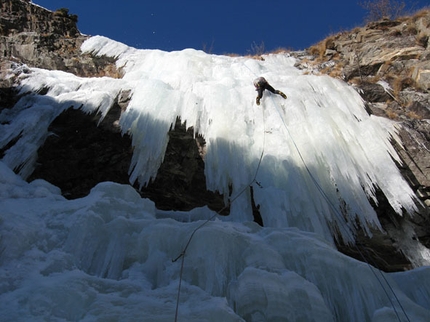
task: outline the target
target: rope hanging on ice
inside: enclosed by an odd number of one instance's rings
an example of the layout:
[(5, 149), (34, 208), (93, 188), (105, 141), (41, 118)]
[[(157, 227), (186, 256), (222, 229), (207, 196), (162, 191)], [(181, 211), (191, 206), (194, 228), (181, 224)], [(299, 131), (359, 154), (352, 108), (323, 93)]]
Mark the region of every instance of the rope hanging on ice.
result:
[[(280, 112), (278, 106), (272, 97), (271, 97), (273, 105), (274, 105), (278, 114), (281, 119), (284, 126), (304, 166), (312, 181), (315, 185), (317, 189), (322, 196), (330, 207), (338, 217), (338, 222), (342, 224), (347, 228), (346, 233), (351, 235), (352, 238), (355, 239), (351, 228), (345, 220), (340, 212), (329, 198), (320, 185), (310, 170), (305, 161), (301, 152), (289, 130)], [(354, 243), (354, 246), (359, 253), (364, 262), (366, 263), (371, 271), (374, 275), (378, 282), (381, 286), (389, 301), (399, 321), (401, 321), (401, 319), (392, 300), (382, 282), (374, 270), (374, 269), (356, 243)], [(379, 273), (397, 302), (401, 310), (405, 316), (408, 322), (411, 322), (406, 312), (401, 304), (399, 299), (388, 281), (382, 272), (378, 268), (377, 270)], [(366, 252), (368, 250), (364, 249)]]
[(228, 204), (218, 211), (199, 226), (193, 230), (182, 252), (178, 255), (179, 256), (171, 261), (175, 262), (182, 258), (181, 265), (179, 277), (179, 281), (177, 299), (176, 303), (175, 316), (175, 322), (177, 321), (178, 315), (179, 305), (179, 301), (181, 289), (183, 270), (186, 252), (196, 232), (213, 219), (228, 207), (238, 198), (254, 183), (261, 187), (260, 183), (256, 181), (256, 180), (260, 167), (264, 153), (265, 147), (265, 138), (266, 134), (265, 125), (265, 120), (264, 109), (262, 109), (263, 121), (263, 146), (255, 172), (254, 176), (250, 182), (233, 198), (229, 200)]
[[(279, 110), (278, 103), (277, 105), (272, 95), (271, 99), (273, 104), (280, 118), (304, 166), (312, 181), (316, 187), (319, 192), (326, 201), (329, 206), (339, 218), (339, 223), (343, 224), (347, 228), (346, 230), (347, 234), (351, 234), (352, 238), (354, 235), (351, 228), (345, 220), (339, 211), (331, 201), (318, 182), (310, 170), (306, 163), (300, 150), (290, 132)], [(389, 301), (396, 315), (398, 320), (401, 321), (401, 319), (393, 302), (382, 282), (365, 256), (356, 243), (354, 243), (354, 247), (356, 248), (360, 255), (363, 260), (368, 266), (381, 286)], [(382, 272), (378, 268), (378, 271), (389, 290), (391, 292), (408, 322), (410, 322), (409, 318), (394, 290)], [(273, 91), (271, 90), (272, 93), (278, 94), (285, 98), (287, 97), (281, 92), (275, 90)], [(261, 97), (260, 92), (256, 100), (257, 105), (259, 105)], [(256, 78), (257, 76), (249, 67), (243, 64)], [(364, 249), (366, 252), (368, 251)]]
[[(318, 182), (315, 177), (310, 170), (306, 163), (300, 150), (290, 132), (279, 110), (278, 104), (277, 104), (274, 99), (271, 95), (272, 102), (275, 107), (278, 114), (299, 156), (304, 166), (312, 181), (316, 187), (319, 192), (326, 201), (329, 206), (339, 218), (339, 223), (344, 225), (347, 229), (346, 230), (347, 234), (350, 234), (353, 238), (353, 233), (351, 228), (348, 224), (343, 218), (339, 211), (331, 201)], [(358, 246), (354, 242), (354, 247), (356, 248), (360, 255), (363, 260), (368, 266), (381, 286), (389, 301), (396, 315), (398, 320), (401, 321), (399, 314), (387, 290), (384, 286), (381, 280), (376, 273), (371, 265)], [(386, 284), (389, 290), (393, 295), (401, 310), (409, 322), (410, 320), (393, 289), (384, 275), (380, 270), (377, 270)], [(257, 76), (247, 65), (243, 64), (256, 78)], [(259, 105), (261, 97), (260, 92), (256, 100), (257, 105)], [(278, 93), (274, 89), (274, 93), (280, 95), (285, 98), (283, 95)], [(366, 253), (368, 251), (365, 249)]]
[[(219, 211), (193, 230), (182, 252), (172, 261), (175, 262), (182, 258), (180, 271), (178, 291), (175, 315), (175, 322), (177, 321), (181, 288), (183, 270), (186, 252), (193, 238), (195, 233), (229, 206), (254, 183), (260, 186), (256, 179), (262, 160), (264, 154), (265, 140), (265, 136), (263, 142), (263, 147), (256, 171), (254, 177), (249, 184), (242, 189), (235, 197), (230, 200), (228, 204)], [(275, 102), (272, 95), (271, 99), (284, 126), (304, 166), (312, 181), (323, 198), (329, 206), (339, 218), (339, 223), (346, 227), (346, 232), (353, 237), (353, 232), (351, 228), (343, 218), (339, 211), (331, 201), (314, 176), (307, 165), (300, 150), (290, 132), (280, 112), (278, 106)], [(387, 297), (399, 321), (401, 321), (400, 316), (389, 293), (391, 293), (406, 318), (407, 321), (410, 322), (408, 315), (402, 305), (394, 290), (382, 272), (379, 269), (380, 278), (377, 274), (358, 246), (354, 244), (355, 247), (366, 264), (374, 275)], [(262, 88), (256, 87), (258, 94), (255, 104), (260, 105), (260, 101), (263, 91), (267, 89), (273, 93), (282, 96), (285, 100), (287, 97), (283, 92), (274, 89), (269, 84), (270, 88)], [(255, 77), (258, 77), (248, 66), (242, 63)], [(263, 109), (263, 123), (265, 124), (264, 107)], [(264, 124), (264, 135), (266, 133)], [(385, 282), (386, 286), (384, 286), (383, 281)]]

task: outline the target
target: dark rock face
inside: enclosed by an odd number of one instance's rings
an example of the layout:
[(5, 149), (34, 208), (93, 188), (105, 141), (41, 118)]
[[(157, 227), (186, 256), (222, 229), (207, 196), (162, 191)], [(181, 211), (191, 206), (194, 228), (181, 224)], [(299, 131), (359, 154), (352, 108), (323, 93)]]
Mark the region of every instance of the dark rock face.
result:
[(362, 83), (359, 88), (363, 91), (361, 95), (365, 101), (372, 103), (381, 102), (386, 102), (386, 101), (391, 99), (391, 97), (384, 89), (381, 85), (373, 83)]
[[(192, 128), (188, 128), (177, 119), (175, 126), (169, 133), (169, 141), (163, 162), (158, 171), (157, 176), (154, 180), (141, 190), (142, 195), (153, 200), (159, 209), (168, 210), (190, 210), (196, 207), (206, 206), (215, 211), (222, 211), (224, 215), (228, 214), (228, 210), (225, 206), (222, 195), (207, 190), (206, 185), (206, 180), (204, 172), (204, 163), (194, 136)], [(197, 140), (204, 141), (204, 139), (197, 136)]]
[(114, 106), (103, 122), (97, 127), (99, 116), (86, 114), (79, 110), (68, 109), (56, 118), (48, 129), (52, 134), (47, 138), (44, 144), (38, 151), (38, 162), (35, 170), (27, 181), (41, 178), (59, 187), (66, 198), (73, 199), (86, 196), (97, 183), (105, 181), (113, 181), (118, 183), (129, 184), (128, 171), (132, 154), (131, 140), (127, 135), (123, 136), (109, 121), (114, 115), (119, 116), (120, 110), (118, 106)]
[[(59, 187), (66, 198), (73, 199), (86, 196), (97, 183), (105, 181), (111, 181), (130, 185), (128, 173), (133, 151), (131, 144), (131, 138), (127, 135), (121, 135), (119, 128), (115, 127), (115, 122), (119, 119), (121, 111), (120, 105), (115, 105), (98, 126), (100, 116), (94, 114), (88, 115), (79, 110), (71, 109), (66, 110), (52, 122), (49, 130), (52, 134), (47, 138), (44, 144), (38, 151), (38, 165), (28, 181), (41, 178)], [(182, 210), (187, 211), (197, 207), (206, 206), (218, 212), (225, 207), (222, 195), (207, 190), (204, 172), (204, 164), (194, 137), (192, 129), (186, 129), (178, 118), (175, 128), (169, 132), (169, 142), (164, 160), (154, 181), (138, 190), (142, 196), (150, 199), (155, 202), (157, 208), (164, 210)], [(222, 213), (228, 215), (228, 206)]]

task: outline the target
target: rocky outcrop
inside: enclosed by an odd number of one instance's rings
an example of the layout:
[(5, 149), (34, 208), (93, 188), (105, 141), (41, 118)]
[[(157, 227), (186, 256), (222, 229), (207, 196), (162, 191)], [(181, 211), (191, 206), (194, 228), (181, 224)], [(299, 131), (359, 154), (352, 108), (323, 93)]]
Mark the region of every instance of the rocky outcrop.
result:
[(43, 35), (51, 34), (51, 36), (59, 38), (64, 37), (75, 38), (81, 36), (76, 25), (77, 19), (77, 15), (69, 15), (67, 9), (60, 9), (55, 12), (48, 11), (41, 7), (31, 4), (31, 1), (27, 1), (23, 0), (19, 1), (7, 1), (3, 0), (0, 5), (1, 10), (0, 21), (0, 29), (1, 35), (5, 36), (18, 34), (23, 32), (36, 33)]
[(397, 121), (400, 126), (399, 132), (402, 139), (402, 145), (397, 145), (397, 150), (405, 163), (399, 166), (409, 168), (408, 179), (420, 198), (425, 204), (430, 205), (430, 143), (429, 139), (430, 107), (430, 10), (423, 10), (412, 16), (391, 20), (383, 20), (369, 23), (364, 27), (334, 35), (309, 48), (306, 53), (300, 57), (301, 61), (297, 66), (306, 70), (311, 73), (322, 73), (341, 78), (356, 87), (366, 102), (369, 113), (389, 118)]
[(23, 63), (33, 67), (37, 67), (52, 70), (61, 70), (81, 76), (103, 76), (120, 77), (121, 73), (116, 69), (114, 59), (105, 57), (93, 57), (88, 54), (83, 55), (80, 51), (81, 44), (89, 37), (81, 35), (77, 27), (78, 16), (68, 14), (68, 9), (60, 9), (53, 12), (33, 4), (29, 1), (17, 0), (2, 0), (0, 4), (0, 56), (3, 62), (2, 67), (8, 69), (8, 63)]
[[(121, 135), (120, 130), (116, 125), (121, 113), (121, 106), (117, 103), (110, 110), (103, 120), (99, 123), (100, 115), (95, 114), (87, 115), (79, 110), (69, 109), (64, 112), (53, 121), (49, 128), (50, 135), (38, 152), (38, 162), (35, 170), (27, 180), (31, 181), (35, 179), (42, 178), (61, 188), (62, 194), (67, 198), (72, 199), (85, 197), (96, 184), (106, 181), (129, 184), (129, 176), (128, 172), (133, 152), (131, 138), (127, 135)], [(178, 119), (174, 127), (169, 133), (169, 141), (164, 159), (156, 178), (145, 187), (139, 188), (136, 184), (136, 189), (141, 195), (154, 201), (158, 209), (167, 210), (190, 210), (196, 207), (207, 206), (216, 211), (221, 210), (224, 206), (223, 196), (207, 190), (204, 172), (204, 164), (195, 141), (193, 130), (187, 129)], [(227, 209), (224, 213), (229, 214)]]

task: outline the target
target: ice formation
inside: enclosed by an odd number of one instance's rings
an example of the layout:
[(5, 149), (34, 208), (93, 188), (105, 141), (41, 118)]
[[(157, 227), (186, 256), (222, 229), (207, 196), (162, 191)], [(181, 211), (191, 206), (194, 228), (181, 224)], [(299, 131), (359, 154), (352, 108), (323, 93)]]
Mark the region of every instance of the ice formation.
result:
[[(1, 321), (136, 321), (174, 321), (180, 282), (179, 321), (430, 321), (430, 271), (426, 266), (404, 273), (385, 274), (368, 265), (340, 254), (333, 245), (333, 230), (339, 229), (344, 240), (352, 240), (356, 222), (365, 227), (379, 227), (378, 219), (368, 200), (374, 197), (375, 187), (380, 188), (399, 215), (415, 212), (415, 198), (394, 163), (399, 160), (389, 140), (396, 137), (395, 123), (366, 114), (360, 95), (342, 81), (323, 76), (304, 75), (294, 67), (295, 59), (286, 54), (266, 55), (263, 62), (247, 57), (216, 56), (190, 49), (174, 52), (134, 49), (101, 36), (89, 38), (82, 46), (82, 51), (115, 57), (124, 74), (123, 79), (99, 78), (81, 78), (63, 72), (17, 67), (13, 72), (20, 73), (20, 93), (44, 93), (24, 95), (12, 109), (3, 109), (0, 115), (0, 149), (15, 141), (0, 162), (0, 211), (1, 215), (0, 300)], [(134, 151), (129, 180), (144, 185), (157, 174), (168, 142), (167, 132), (178, 116), (207, 140), (205, 167), (208, 189), (217, 190), (234, 200), (229, 217), (218, 217), (206, 207), (186, 213), (159, 211), (150, 200), (143, 199), (129, 186), (106, 182), (96, 186), (87, 197), (75, 200), (64, 200), (58, 188), (42, 180), (27, 183), (23, 180), (32, 172), (38, 148), (47, 137), (49, 124), (66, 108), (77, 108), (105, 115), (122, 90), (130, 90), (133, 98), (120, 120), (121, 131), (132, 134)], [(256, 106), (252, 80), (261, 75), (288, 95), (287, 101), (265, 92), (261, 106)], [(265, 227), (253, 223), (249, 188), (251, 184)], [(184, 257), (173, 263), (192, 236)], [(20, 177), (9, 169), (18, 169)]]

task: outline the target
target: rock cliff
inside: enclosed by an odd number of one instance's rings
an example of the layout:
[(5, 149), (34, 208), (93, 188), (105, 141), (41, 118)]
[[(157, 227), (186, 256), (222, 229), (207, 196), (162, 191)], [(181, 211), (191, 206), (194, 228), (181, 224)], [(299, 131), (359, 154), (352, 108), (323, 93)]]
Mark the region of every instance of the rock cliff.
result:
[(0, 5), (0, 54), (2, 58), (2, 69), (7, 68), (7, 63), (14, 62), (27, 64), (28, 66), (54, 70), (61, 70), (73, 73), (80, 76), (103, 76), (120, 77), (120, 73), (116, 69), (113, 60), (105, 57), (101, 58), (80, 54), (80, 45), (89, 37), (81, 35), (77, 27), (77, 16), (69, 14), (67, 9), (62, 9), (52, 12), (26, 1), (1, 0)]
[[(412, 218), (399, 218), (381, 195), (375, 207), (386, 233), (375, 232), (373, 238), (359, 236), (357, 242), (370, 251), (370, 255), (377, 266), (387, 271), (406, 269), (410, 267), (409, 261), (402, 253), (402, 241), (404, 236), (430, 248), (430, 224), (429, 220), (430, 190), (430, 42), (430, 10), (423, 10), (415, 15), (395, 20), (386, 20), (370, 23), (363, 27), (331, 36), (305, 51), (288, 53), (298, 58), (297, 67), (308, 73), (326, 74), (343, 79), (356, 87), (367, 104), (368, 112), (398, 121), (402, 143), (392, 141), (404, 162), (398, 165), (422, 202), (419, 213)], [(98, 58), (80, 52), (80, 46), (88, 37), (80, 34), (77, 25), (78, 17), (63, 9), (52, 12), (24, 0), (1, 0), (0, 6), (0, 110), (12, 108), (18, 97), (14, 89), (16, 78), (7, 77), (13, 64), (25, 64), (30, 67), (61, 70), (85, 77), (100, 76), (121, 77), (121, 71), (116, 68), (114, 60), (106, 57)], [(99, 116), (85, 114), (78, 110), (67, 110), (52, 123), (50, 129), (58, 136), (49, 136), (39, 151), (38, 166), (27, 180), (42, 178), (61, 188), (64, 196), (74, 198), (85, 196), (93, 186), (99, 182), (108, 180), (128, 184), (128, 169), (132, 154), (131, 139), (126, 135), (122, 136), (115, 124), (128, 103), (129, 93), (123, 92), (117, 98), (115, 104), (103, 121), (98, 125)], [(176, 124), (169, 133), (170, 139), (165, 159), (154, 181), (139, 191), (142, 195), (152, 199), (160, 209), (190, 210), (195, 207), (206, 205), (215, 210), (224, 208), (223, 197), (206, 190), (203, 160), (200, 153), (205, 141), (199, 136), (197, 144), (190, 130), (178, 119)], [(359, 257), (354, 248), (344, 245), (338, 245), (340, 250), (352, 256)], [(0, 159), (9, 146), (0, 148)], [(255, 217), (258, 222), (258, 210), (255, 206)]]
[(430, 149), (429, 141), (430, 125), (429, 121), (430, 117), (430, 10), (422, 10), (414, 15), (394, 20), (384, 20), (370, 23), (363, 27), (331, 36), (307, 50), (308, 56), (302, 56), (298, 67), (307, 69), (311, 73), (321, 73), (340, 78), (357, 87), (367, 104), (369, 113), (393, 119), (399, 123), (403, 146), (397, 149), (403, 158), (405, 175), (423, 202), (430, 206)]

